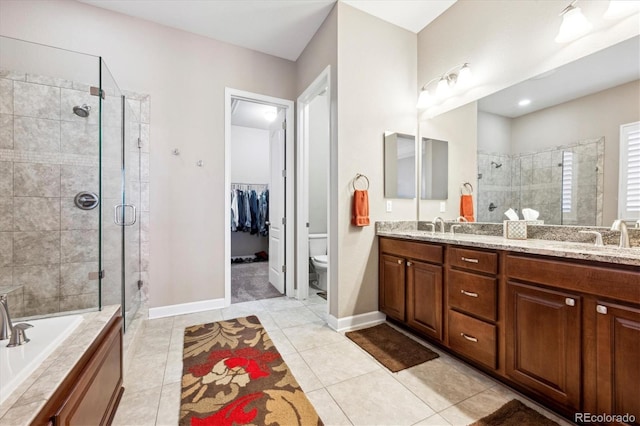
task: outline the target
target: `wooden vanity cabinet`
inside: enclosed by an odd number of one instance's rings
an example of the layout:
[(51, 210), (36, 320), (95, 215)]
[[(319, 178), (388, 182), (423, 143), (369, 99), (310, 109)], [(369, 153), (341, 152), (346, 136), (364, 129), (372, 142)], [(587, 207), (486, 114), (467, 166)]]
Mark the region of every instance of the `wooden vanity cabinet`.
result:
[(575, 294), (507, 281), (506, 314), (506, 334), (505, 338), (506, 356), (506, 374), (512, 380), (562, 405), (576, 410), (580, 407), (581, 397), (581, 298)]
[(390, 317), (406, 324), (417, 331), (438, 341), (442, 340), (442, 297), (443, 275), (442, 271), (443, 247), (439, 245), (383, 238), (380, 238), (379, 305), (379, 309)]
[(589, 313), (596, 316), (596, 400), (598, 413), (629, 413), (634, 415), (637, 422), (640, 421), (640, 309), (615, 303), (598, 300), (595, 310)]
[(107, 425), (111, 424), (124, 389), (122, 385), (123, 380), (122, 359), (122, 313), (118, 311), (48, 401), (32, 423), (34, 425), (50, 424), (54, 426), (65, 425)]
[(447, 343), (451, 349), (478, 363), (493, 370), (497, 368), (498, 359), (497, 348), (497, 286), (498, 256), (496, 252), (448, 246), (446, 256), (446, 264), (447, 324)]

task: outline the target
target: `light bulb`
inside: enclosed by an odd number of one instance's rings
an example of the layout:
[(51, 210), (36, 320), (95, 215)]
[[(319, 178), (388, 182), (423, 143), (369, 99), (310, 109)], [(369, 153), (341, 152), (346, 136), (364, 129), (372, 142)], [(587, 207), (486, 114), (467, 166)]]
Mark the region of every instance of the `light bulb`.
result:
[(640, 11), (640, 1), (626, 0), (625, 1), (619, 0), (611, 0), (607, 9), (603, 17), (606, 19), (619, 19)]
[(450, 89), (448, 80), (447, 76), (443, 76), (439, 81), (436, 88), (436, 94), (438, 97), (442, 97), (446, 96), (450, 93)]
[(264, 112), (264, 117), (268, 122), (272, 122), (276, 119), (277, 115), (277, 111), (274, 109), (270, 109)]
[(419, 109), (424, 109), (428, 107), (432, 104), (433, 100), (433, 98), (429, 92), (429, 91), (425, 89), (420, 92), (419, 98), (416, 107)]
[(580, 8), (570, 5), (562, 14), (563, 20), (560, 27), (559, 32), (555, 40), (558, 43), (565, 43), (573, 41), (583, 36), (592, 29), (592, 25), (583, 15)]
[(468, 85), (471, 81), (472, 75), (471, 69), (468, 63), (465, 63), (462, 67), (458, 73), (457, 82), (458, 85), (464, 86)]

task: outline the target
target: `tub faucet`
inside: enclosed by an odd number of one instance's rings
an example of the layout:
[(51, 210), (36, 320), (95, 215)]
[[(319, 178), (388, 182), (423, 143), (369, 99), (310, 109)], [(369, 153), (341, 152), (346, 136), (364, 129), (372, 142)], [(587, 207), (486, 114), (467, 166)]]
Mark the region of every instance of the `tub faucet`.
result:
[(437, 225), (438, 221), (440, 222), (440, 232), (444, 234), (445, 232), (445, 224), (444, 220), (440, 217), (439, 216), (435, 218), (434, 219), (433, 221), (434, 225)]
[(13, 331), (13, 325), (10, 316), (8, 306), (7, 298), (7, 294), (0, 294), (0, 340), (4, 340), (9, 338)]
[(613, 222), (611, 229), (613, 231), (620, 231), (620, 239), (619, 248), (630, 248), (627, 226), (624, 220), (618, 219)]

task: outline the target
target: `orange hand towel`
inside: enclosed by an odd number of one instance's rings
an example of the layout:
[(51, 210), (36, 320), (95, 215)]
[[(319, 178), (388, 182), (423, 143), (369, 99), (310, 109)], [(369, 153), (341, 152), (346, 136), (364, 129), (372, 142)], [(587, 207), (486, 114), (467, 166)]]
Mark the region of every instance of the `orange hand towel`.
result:
[(367, 190), (354, 190), (352, 212), (351, 224), (355, 226), (366, 226), (370, 225), (369, 212), (368, 194)]
[(460, 204), (460, 216), (464, 217), (467, 221), (471, 222), (475, 221), (474, 217), (473, 200), (472, 195), (468, 194), (464, 194), (466, 195), (461, 195)]

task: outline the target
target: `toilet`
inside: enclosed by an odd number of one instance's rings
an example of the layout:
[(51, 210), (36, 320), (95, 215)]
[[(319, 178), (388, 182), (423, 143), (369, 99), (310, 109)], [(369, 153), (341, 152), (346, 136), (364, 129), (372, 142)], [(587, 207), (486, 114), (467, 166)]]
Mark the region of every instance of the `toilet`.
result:
[(327, 250), (327, 234), (309, 234), (309, 255), (312, 263), (318, 275), (318, 287), (323, 291), (327, 291), (327, 269), (328, 265)]

